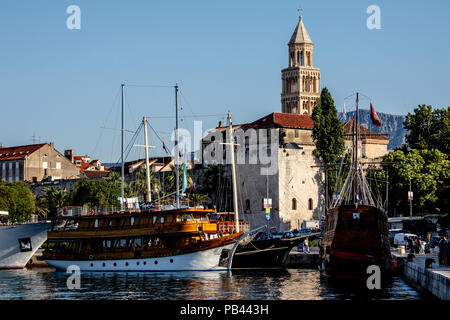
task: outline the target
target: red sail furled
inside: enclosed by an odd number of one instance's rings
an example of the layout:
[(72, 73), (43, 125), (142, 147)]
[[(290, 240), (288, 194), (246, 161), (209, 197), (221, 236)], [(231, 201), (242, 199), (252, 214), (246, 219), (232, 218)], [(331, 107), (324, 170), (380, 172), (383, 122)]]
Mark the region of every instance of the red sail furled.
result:
[(374, 109), (372, 103), (370, 103), (371, 113), (371, 119), (372, 121), (375, 126), (381, 126), (381, 122)]

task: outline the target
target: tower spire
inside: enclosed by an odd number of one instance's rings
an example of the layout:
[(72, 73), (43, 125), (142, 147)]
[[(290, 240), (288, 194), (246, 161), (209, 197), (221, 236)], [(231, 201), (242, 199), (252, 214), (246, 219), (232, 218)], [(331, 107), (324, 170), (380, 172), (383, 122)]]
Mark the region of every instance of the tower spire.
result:
[(302, 14), (303, 10), (300, 6), (297, 10), (299, 14), (299, 19), (296, 27), (292, 35), (288, 44), (289, 50), (289, 63), (288, 67), (282, 70), (282, 91), (281, 96), (282, 112), (287, 113), (293, 113), (305, 115), (311, 115), (317, 100), (320, 96), (320, 69), (314, 67), (313, 60), (313, 51), (314, 45), (303, 23)]

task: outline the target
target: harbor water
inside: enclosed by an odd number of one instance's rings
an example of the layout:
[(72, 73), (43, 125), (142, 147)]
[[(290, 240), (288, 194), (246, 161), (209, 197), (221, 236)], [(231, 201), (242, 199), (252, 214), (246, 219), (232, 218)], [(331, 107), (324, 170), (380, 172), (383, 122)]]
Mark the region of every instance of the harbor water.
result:
[(418, 300), (422, 299), (419, 293), (406, 284), (401, 278), (395, 276), (383, 279), (381, 289), (368, 290), (365, 281), (352, 279), (337, 279), (329, 277), (315, 269), (253, 270), (234, 270), (230, 272), (179, 272), (157, 273), (81, 273), (80, 282), (80, 289), (68, 289), (67, 281), (70, 274), (50, 269), (35, 268), (19, 270), (0, 270), (0, 299), (7, 300), (18, 300), (22, 299), (33, 300), (49, 299), (66, 300), (209, 300), (368, 300)]

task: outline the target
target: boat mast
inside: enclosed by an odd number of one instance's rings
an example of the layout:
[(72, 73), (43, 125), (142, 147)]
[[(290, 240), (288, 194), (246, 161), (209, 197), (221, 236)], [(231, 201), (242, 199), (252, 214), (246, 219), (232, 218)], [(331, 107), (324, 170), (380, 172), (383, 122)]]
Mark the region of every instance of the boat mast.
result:
[(360, 93), (356, 92), (356, 112), (354, 124), (354, 138), (352, 139), (354, 142), (354, 167), (353, 192), (354, 204), (357, 205), (357, 196), (356, 198), (358, 191), (358, 145), (359, 123), (359, 94)]
[(179, 155), (178, 144), (178, 130), (179, 126), (178, 113), (178, 85), (176, 84), (174, 88), (175, 88), (175, 98), (176, 116), (176, 120), (175, 141), (175, 161), (176, 189), (176, 193), (175, 198), (176, 196), (176, 208), (179, 208), (179, 168), (178, 159)]
[(121, 197), (120, 206), (122, 212), (124, 209), (124, 204), (123, 206), (124, 198), (124, 84), (121, 84), (121, 106), (122, 114), (121, 135)]
[(147, 202), (151, 202), (151, 190), (150, 177), (149, 158), (149, 154), (148, 150), (149, 146), (148, 147), (147, 127), (147, 121), (145, 115), (143, 118), (144, 129), (145, 151), (146, 174), (147, 190)]
[(233, 131), (230, 111), (228, 111), (229, 134), (230, 158), (231, 157), (232, 178), (233, 194), (233, 204), (235, 216), (236, 233), (240, 232), (239, 227), (238, 205), (237, 198), (236, 177), (235, 167), (234, 150), (234, 144)]

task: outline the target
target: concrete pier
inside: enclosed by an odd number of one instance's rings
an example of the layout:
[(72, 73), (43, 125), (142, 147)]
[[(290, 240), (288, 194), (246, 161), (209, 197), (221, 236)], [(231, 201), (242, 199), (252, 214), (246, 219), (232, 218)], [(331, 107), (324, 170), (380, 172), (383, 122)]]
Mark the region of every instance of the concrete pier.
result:
[[(404, 255), (394, 253), (393, 256), (399, 260), (403, 260), (404, 264), (403, 274), (406, 281), (418, 291), (427, 293), (441, 300), (450, 300), (450, 267), (439, 266), (439, 260), (437, 254), (418, 254), (411, 260), (408, 259), (407, 254), (402, 254)], [(430, 266), (430, 268), (426, 268), (426, 259), (433, 259), (434, 261)]]
[(293, 248), (293, 249), (290, 253), (285, 265), (286, 268), (317, 268), (320, 262), (319, 257), (318, 248), (316, 247), (311, 248), (309, 253), (298, 252), (297, 248)]

